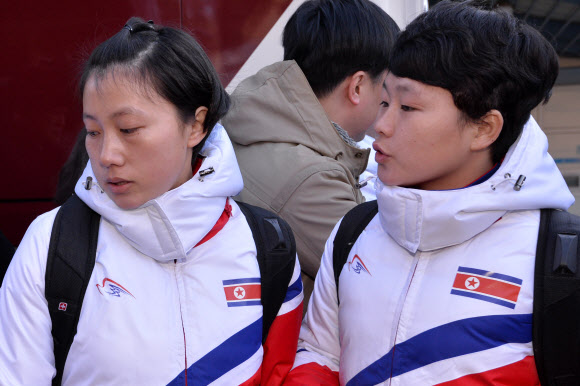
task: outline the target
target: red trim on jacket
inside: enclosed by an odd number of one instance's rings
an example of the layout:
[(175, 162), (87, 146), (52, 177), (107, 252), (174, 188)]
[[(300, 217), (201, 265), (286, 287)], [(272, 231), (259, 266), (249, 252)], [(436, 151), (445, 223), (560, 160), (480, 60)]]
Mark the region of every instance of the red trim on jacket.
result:
[[(204, 243), (209, 240), (217, 234), (226, 224), (231, 216), (232, 212), (232, 208), (229, 202), (229, 198), (226, 198), (226, 202), (224, 210), (218, 220), (214, 226), (194, 247), (196, 247)], [(192, 168), (194, 176), (198, 172), (203, 162), (204, 158), (200, 156), (198, 156)]]
[(333, 371), (327, 367), (314, 362), (310, 362), (297, 367), (290, 372), (283, 385), (297, 386), (302, 385), (339, 385), (339, 373)]
[(276, 316), (271, 326), (264, 347), (264, 355), (262, 363), (262, 384), (269, 385), (280, 385), (285, 379), (293, 365), (295, 358), (303, 311), (303, 305), (301, 302), (298, 307), (284, 314)]
[(526, 356), (523, 360), (498, 368), (480, 373), (467, 375), (454, 380), (438, 384), (437, 386), (464, 386), (487, 385), (506, 386), (511, 385), (540, 386), (540, 382), (538, 376), (533, 356)]
[(232, 212), (232, 208), (229, 202), (229, 198), (227, 198), (224, 210), (218, 220), (214, 226), (194, 247), (196, 247), (204, 243), (209, 240), (217, 234), (226, 224), (231, 216)]

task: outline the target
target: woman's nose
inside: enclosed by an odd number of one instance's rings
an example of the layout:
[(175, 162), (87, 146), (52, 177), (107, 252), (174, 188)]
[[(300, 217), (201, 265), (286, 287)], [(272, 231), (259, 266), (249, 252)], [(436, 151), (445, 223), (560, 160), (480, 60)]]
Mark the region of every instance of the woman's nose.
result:
[(110, 135), (103, 134), (103, 141), (101, 147), (99, 163), (104, 167), (109, 167), (114, 165), (118, 166), (122, 165), (124, 161), (123, 152), (123, 147), (119, 138), (114, 135), (108, 134)]
[(394, 115), (390, 108), (386, 110), (381, 112), (380, 112), (378, 117), (375, 123), (375, 131), (379, 134), (381, 134), (387, 137), (391, 137), (394, 133), (395, 119)]

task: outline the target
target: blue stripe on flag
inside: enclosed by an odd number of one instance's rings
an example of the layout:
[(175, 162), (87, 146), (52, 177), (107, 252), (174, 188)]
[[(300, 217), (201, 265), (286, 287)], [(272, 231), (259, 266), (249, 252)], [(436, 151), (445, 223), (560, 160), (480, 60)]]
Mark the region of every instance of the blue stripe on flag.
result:
[[(455, 321), (426, 331), (404, 342), (398, 344), (385, 355), (360, 372), (348, 381), (347, 385), (372, 384), (377, 384), (385, 381), (391, 377), (395, 377), (438, 361), (485, 350), (509, 343), (529, 343), (532, 339), (532, 314), (518, 314), (514, 315), (495, 315), (471, 318)], [(393, 367), (393, 349), (396, 353), (395, 362)]]
[(248, 306), (257, 305), (261, 305), (261, 300), (251, 300), (247, 301), (228, 301), (227, 303), (228, 307)]
[(515, 308), (515, 303), (489, 296), (479, 293), (468, 291), (463, 291), (452, 289), (451, 294), (467, 297), (473, 298), (493, 303), (499, 305), (507, 307), (513, 309)]
[(223, 285), (243, 284), (256, 283), (261, 283), (261, 279), (259, 278), (245, 278), (243, 279), (239, 279), (223, 280)]
[(479, 269), (470, 268), (466, 267), (459, 267), (458, 272), (475, 274), (483, 276), (490, 278), (494, 278), (514, 283), (520, 285), (523, 283), (523, 280), (510, 276), (498, 273), (496, 273)]

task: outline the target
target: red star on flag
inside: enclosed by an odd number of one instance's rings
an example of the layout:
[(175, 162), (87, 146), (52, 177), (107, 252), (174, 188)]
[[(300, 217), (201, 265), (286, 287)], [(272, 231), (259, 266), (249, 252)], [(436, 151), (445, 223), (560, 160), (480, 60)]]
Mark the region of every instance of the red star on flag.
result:
[(245, 294), (245, 290), (243, 288), (239, 287), (235, 290), (236, 297), (239, 299), (240, 299), (244, 298)]

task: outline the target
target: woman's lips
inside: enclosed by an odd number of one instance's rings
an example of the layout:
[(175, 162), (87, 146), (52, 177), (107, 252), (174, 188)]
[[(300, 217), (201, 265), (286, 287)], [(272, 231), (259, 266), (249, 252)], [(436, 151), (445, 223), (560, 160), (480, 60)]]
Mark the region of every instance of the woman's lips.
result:
[(385, 162), (392, 157), (381, 150), (381, 149), (376, 143), (373, 143), (373, 148), (375, 151), (375, 161), (380, 164)]
[(114, 194), (119, 194), (126, 193), (130, 188), (133, 182), (125, 180), (116, 178), (113, 179), (111, 179), (107, 180), (107, 185), (109, 189), (110, 192)]

